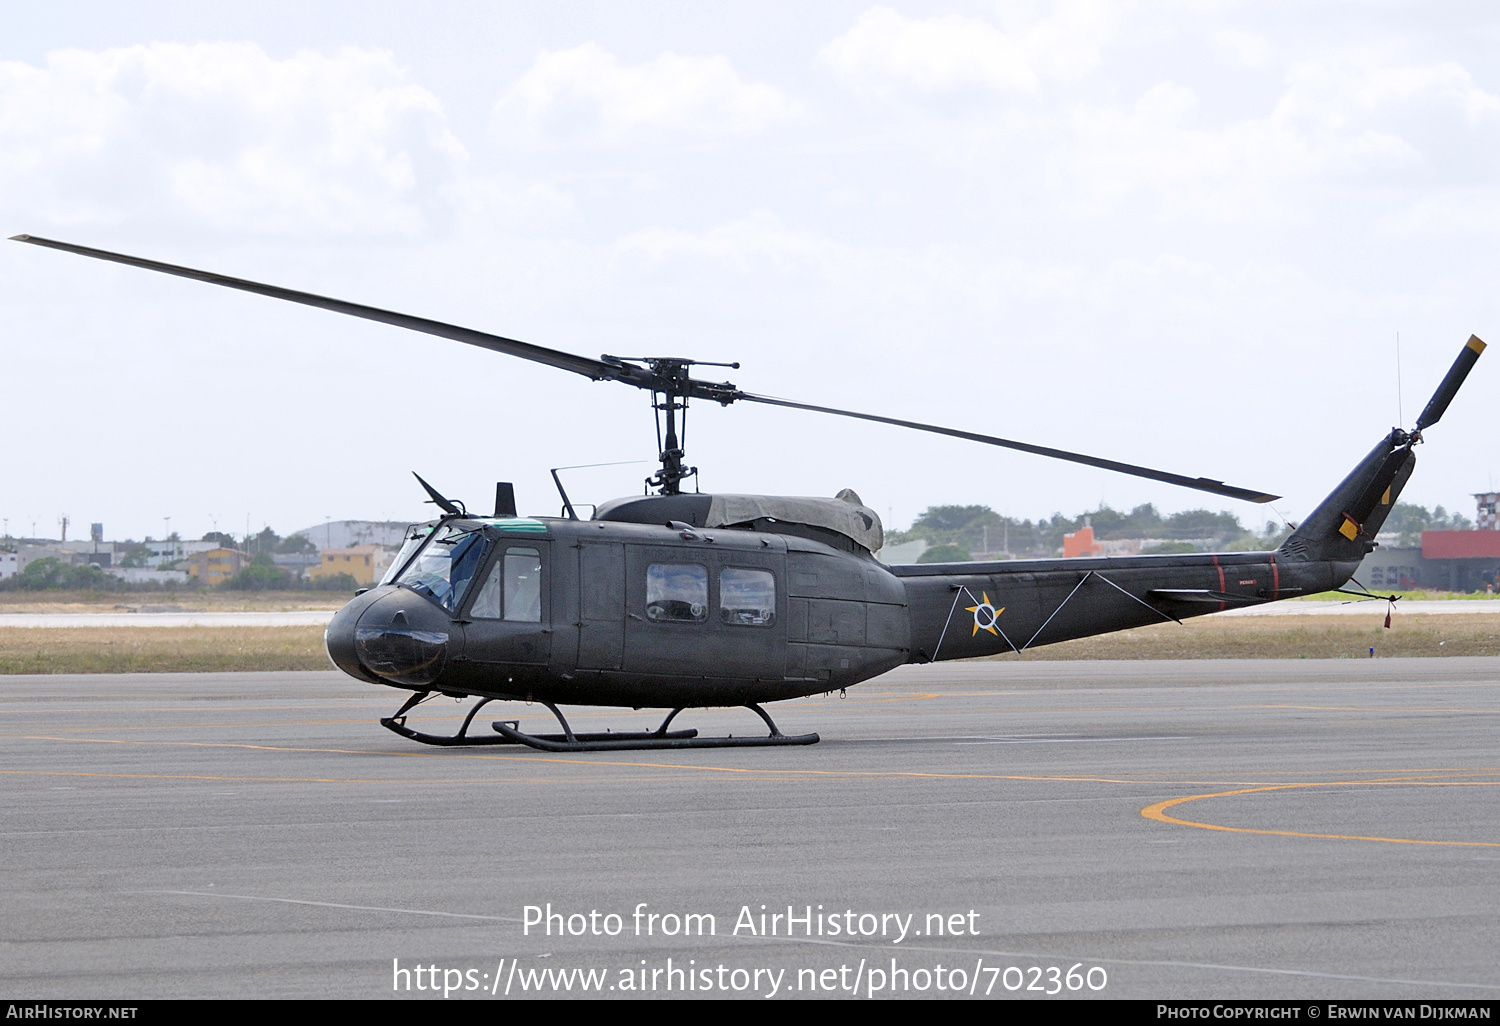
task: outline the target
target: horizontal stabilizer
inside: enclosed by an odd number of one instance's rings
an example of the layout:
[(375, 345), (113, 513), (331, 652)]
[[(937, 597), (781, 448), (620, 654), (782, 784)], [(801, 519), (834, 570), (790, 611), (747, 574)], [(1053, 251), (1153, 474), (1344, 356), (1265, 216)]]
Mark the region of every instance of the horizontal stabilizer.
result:
[(1147, 593), (1150, 598), (1179, 602), (1198, 604), (1216, 604), (1231, 603), (1240, 605), (1251, 604), (1261, 601), (1258, 597), (1233, 594), (1205, 589), (1151, 589)]

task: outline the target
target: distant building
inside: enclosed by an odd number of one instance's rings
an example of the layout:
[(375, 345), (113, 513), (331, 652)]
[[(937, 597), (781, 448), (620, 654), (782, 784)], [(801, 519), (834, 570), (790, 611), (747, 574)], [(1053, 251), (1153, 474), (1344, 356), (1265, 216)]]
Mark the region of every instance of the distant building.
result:
[(1103, 546), (1095, 541), (1092, 526), (1086, 526), (1073, 533), (1063, 534), (1063, 553), (1065, 558), (1085, 557), (1098, 555), (1103, 552)]
[(53, 558), (65, 565), (71, 565), (74, 561), (72, 553), (58, 545), (48, 544), (36, 544), (20, 543), (16, 550), (18, 571), (23, 572), (32, 563), (45, 558)]
[(1436, 586), (1429, 583), (1436, 572), (1436, 568), (1430, 568), (1424, 559), (1421, 548), (1409, 547), (1387, 547), (1383, 545), (1367, 555), (1354, 576), (1356, 581), (1368, 588), (1386, 590), (1409, 590)]
[(1500, 506), (1500, 493), (1489, 492), (1487, 493), (1473, 493), (1477, 503), (1477, 526), (1480, 531), (1500, 531), (1500, 514), (1496, 511)]
[(1422, 531), (1420, 547), (1379, 547), (1365, 557), (1355, 575), (1355, 581), (1371, 589), (1394, 590), (1428, 589), (1455, 592), (1475, 592), (1494, 587), (1500, 579), (1500, 530), (1480, 531)]
[(886, 545), (876, 553), (877, 560), (888, 565), (908, 565), (917, 563), (922, 554), (929, 548), (928, 542), (922, 538), (906, 542), (892, 545)]
[(163, 583), (163, 585), (186, 585), (188, 579), (186, 570), (153, 570), (149, 567), (110, 567), (105, 572), (127, 583)]
[(110, 566), (114, 559), (115, 547), (113, 543), (90, 539), (63, 542), (58, 546), (72, 554), (75, 564), (98, 564), (101, 568)]
[(1165, 546), (1179, 546), (1186, 544), (1201, 552), (1212, 552), (1220, 549), (1220, 539), (1214, 538), (1124, 538), (1120, 539), (1102, 539), (1095, 542), (1095, 547), (1099, 550), (1098, 554), (1108, 557), (1134, 556)]
[(247, 554), (238, 550), (222, 547), (217, 547), (194, 554), (189, 563), (188, 574), (190, 580), (209, 586), (216, 586), (225, 582), (250, 564), (252, 558)]
[(1478, 530), (1474, 531), (1423, 531), (1421, 553), (1428, 566), (1430, 586), (1456, 592), (1482, 591), (1494, 586), (1500, 578), (1500, 530)]
[(1355, 575), (1356, 581), (1371, 589), (1392, 590), (1430, 589), (1455, 592), (1500, 591), (1500, 519), (1497, 515), (1500, 493), (1473, 493), (1477, 506), (1477, 531), (1422, 531), (1420, 547), (1399, 547), (1391, 544), (1398, 536), (1392, 532), (1383, 532), (1376, 538), (1380, 545), (1364, 559)]
[(211, 541), (155, 540), (147, 539), (143, 544), (151, 553), (145, 560), (148, 567), (160, 568), (220, 547), (220, 543)]
[(298, 578), (307, 576), (313, 568), (317, 567), (322, 562), (317, 552), (307, 553), (275, 553), (271, 557), (276, 567)]
[(338, 520), (294, 531), (291, 536), (304, 536), (319, 550), (335, 548), (347, 548), (371, 545), (399, 549), (404, 541), (405, 533), (411, 522), (389, 522), (353, 520)]
[(20, 570), (19, 559), (17, 552), (0, 552), (0, 580), (19, 574)]
[(310, 578), (324, 578), (346, 573), (362, 586), (372, 585), (384, 573), (395, 555), (392, 551), (381, 546), (364, 545), (345, 548), (321, 550), (321, 563), (307, 571)]
[(113, 567), (104, 571), (131, 584), (154, 583), (173, 585), (186, 585), (189, 580), (189, 572), (185, 570), (165, 570), (142, 567)]

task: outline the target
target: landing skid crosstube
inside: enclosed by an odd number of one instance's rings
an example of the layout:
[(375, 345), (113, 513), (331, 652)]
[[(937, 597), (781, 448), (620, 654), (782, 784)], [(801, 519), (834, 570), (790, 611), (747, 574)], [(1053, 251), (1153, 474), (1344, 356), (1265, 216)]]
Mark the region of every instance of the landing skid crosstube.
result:
[(401, 736), (420, 743), (443, 747), (457, 747), (516, 744), (554, 753), (633, 750), (780, 746), (814, 744), (820, 740), (819, 734), (784, 735), (765, 711), (757, 703), (746, 703), (745, 707), (756, 713), (770, 729), (770, 735), (745, 737), (699, 737), (696, 729), (669, 731), (668, 726), (683, 709), (673, 709), (654, 732), (574, 733), (558, 707), (550, 702), (541, 702), (557, 719), (563, 730), (562, 734), (530, 734), (520, 731), (516, 720), (493, 721), (492, 728), (498, 736), (469, 736), (468, 731), (477, 713), (493, 699), (483, 697), (469, 712), (457, 733), (446, 737), (423, 733), (406, 725), (406, 713), (429, 697), (432, 692), (416, 692), (393, 716), (379, 720), (381, 725)]

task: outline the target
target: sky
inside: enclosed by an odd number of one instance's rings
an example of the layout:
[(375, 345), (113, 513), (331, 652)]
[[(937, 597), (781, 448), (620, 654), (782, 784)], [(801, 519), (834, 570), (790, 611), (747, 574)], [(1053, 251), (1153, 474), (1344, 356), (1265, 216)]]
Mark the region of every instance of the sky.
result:
[[(827, 496), (849, 486), (897, 529), (934, 504), (982, 504), (1023, 519), (1094, 508), (1229, 509), (1249, 525), (1304, 516), (1397, 421), (1409, 425), (1469, 335), (1500, 342), (1500, 175), (1500, 14), (1489, 4), (1306, 3), (266, 3), (60, 3), (17, 7), (0, 33), (0, 227), (413, 313), (580, 354), (666, 355), (742, 364), (700, 372), (758, 393), (994, 434), (1283, 494), (1274, 509), (965, 442), (782, 409), (694, 404), (685, 443), (704, 491)], [(563, 473), (575, 503), (639, 493), (656, 457), (646, 395), (412, 332), (5, 241), (0, 247), (1, 514), (11, 535), (83, 535), (97, 521), (111, 538), (307, 527), (329, 518), (428, 519), (412, 470), (478, 509), (509, 479), (524, 513), (557, 513), (549, 467), (624, 463)], [(1500, 484), (1496, 353), (1483, 358), (1441, 424), (1429, 430), (1406, 500), (1472, 513), (1471, 494)]]

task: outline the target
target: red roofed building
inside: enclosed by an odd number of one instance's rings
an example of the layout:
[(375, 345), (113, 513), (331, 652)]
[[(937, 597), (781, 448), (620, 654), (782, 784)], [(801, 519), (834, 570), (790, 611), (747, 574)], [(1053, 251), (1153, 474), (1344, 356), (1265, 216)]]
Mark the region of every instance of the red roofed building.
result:
[(1478, 530), (1474, 531), (1424, 531), (1421, 535), (1422, 555), (1424, 559), (1445, 559), (1500, 558), (1500, 530)]
[(1491, 591), (1500, 575), (1500, 530), (1477, 530), (1473, 531), (1423, 531), (1421, 537), (1421, 555), (1426, 568), (1424, 584), (1453, 592)]
[(1093, 556), (1101, 554), (1103, 550), (1103, 546), (1095, 542), (1092, 526), (1085, 526), (1076, 532), (1063, 535), (1064, 558), (1069, 558)]
[(1421, 549), (1383, 546), (1368, 554), (1356, 574), (1356, 580), (1369, 587), (1410, 589), (1422, 587), (1455, 592), (1500, 592), (1500, 504), (1500, 493), (1476, 493), (1478, 529), (1465, 531), (1431, 530), (1421, 532)]

